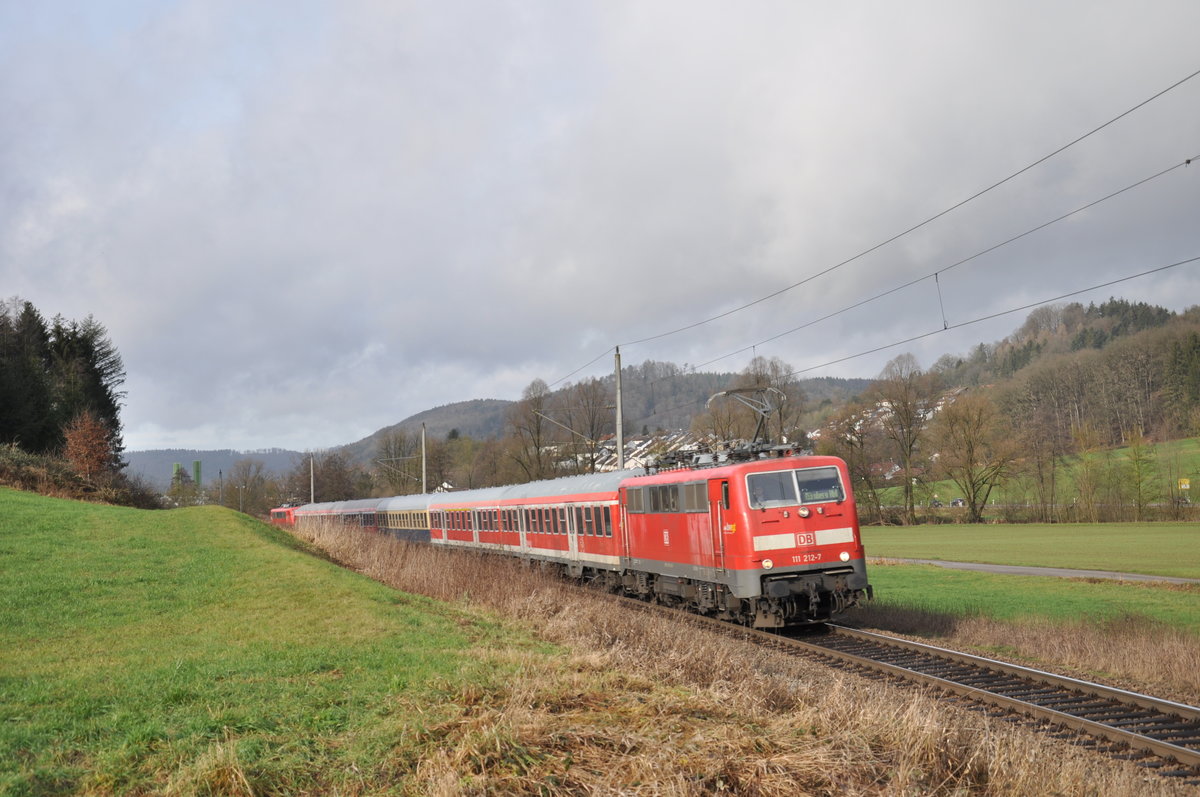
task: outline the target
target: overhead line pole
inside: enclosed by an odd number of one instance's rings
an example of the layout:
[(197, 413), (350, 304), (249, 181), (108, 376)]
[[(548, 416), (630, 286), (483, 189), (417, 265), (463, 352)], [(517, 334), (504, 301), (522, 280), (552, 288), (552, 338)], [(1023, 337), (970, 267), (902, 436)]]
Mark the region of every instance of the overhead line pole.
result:
[(625, 469), (625, 458), (623, 432), (623, 407), (621, 373), (621, 357), (618, 345), (615, 349), (615, 396), (616, 411), (615, 424), (617, 456), (617, 467), (619, 471)]

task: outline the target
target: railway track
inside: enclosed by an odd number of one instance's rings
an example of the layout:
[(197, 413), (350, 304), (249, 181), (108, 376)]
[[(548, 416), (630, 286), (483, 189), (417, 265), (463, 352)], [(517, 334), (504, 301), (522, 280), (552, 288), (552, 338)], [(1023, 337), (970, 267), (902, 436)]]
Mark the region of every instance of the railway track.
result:
[(1051, 733), (1074, 732), (1098, 741), (1092, 746), (1104, 754), (1133, 761), (1164, 776), (1200, 785), (1200, 708), (973, 655), (831, 624), (825, 632), (796, 637), (758, 631), (630, 599), (617, 599), (642, 611), (682, 613), (689, 621), (728, 636), (733, 636), (789, 654), (819, 659), (848, 670), (881, 674), (930, 687), (974, 704), (981, 704), (1029, 718), (1037, 729)]

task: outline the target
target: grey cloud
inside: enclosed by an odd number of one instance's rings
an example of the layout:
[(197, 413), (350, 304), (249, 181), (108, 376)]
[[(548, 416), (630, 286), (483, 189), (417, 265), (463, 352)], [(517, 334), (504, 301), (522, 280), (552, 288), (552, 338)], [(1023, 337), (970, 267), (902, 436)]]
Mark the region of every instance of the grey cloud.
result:
[[(63, 7), (6, 13), (0, 94), (0, 265), (5, 295), (22, 294), (50, 314), (95, 315), (108, 326), (129, 370), (126, 441), (132, 447), (319, 447), (349, 441), (429, 406), (474, 397), (515, 398), (532, 378), (559, 379), (611, 346), (695, 322), (783, 288), (878, 243), (1016, 170), (1196, 69), (1191, 38), (1200, 8), (1181, 0), (1128, 7), (1017, 2), (994, 6), (868, 3), (846, 7), (767, 2), (732, 11), (725, 3), (330, 3), (296, 4), (181, 3), (119, 6), (101, 19), (75, 19)], [(947, 265), (1192, 154), (1200, 139), (1200, 77), (1018, 179), (896, 243), (746, 312), (629, 350), (626, 358), (705, 362)], [(928, 282), (756, 349), (802, 369), (940, 327), (943, 310), (952, 324), (1200, 252), (1195, 166), (944, 275), (941, 302)], [(1200, 269), (1192, 266), (1110, 291), (1180, 309), (1200, 297)], [(1021, 321), (1016, 316), (934, 337), (908, 347), (923, 361), (1004, 335)], [(828, 368), (835, 375), (874, 375), (895, 350)], [(749, 353), (714, 367), (741, 368)], [(605, 357), (580, 377), (610, 369)]]

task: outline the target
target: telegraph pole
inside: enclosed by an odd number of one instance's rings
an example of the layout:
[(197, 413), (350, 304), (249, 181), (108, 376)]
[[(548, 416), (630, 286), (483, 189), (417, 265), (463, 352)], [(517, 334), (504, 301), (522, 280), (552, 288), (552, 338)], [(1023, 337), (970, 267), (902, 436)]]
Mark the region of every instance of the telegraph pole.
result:
[(618, 471), (625, 469), (625, 460), (623, 434), (623, 417), (621, 371), (621, 358), (618, 345), (615, 349), (615, 381), (616, 403), (616, 416), (615, 420), (616, 430), (617, 462)]
[(421, 481), (422, 487), (422, 494), (428, 494), (427, 485), (426, 447), (426, 426), (424, 421), (421, 426), (421, 441), (422, 463), (422, 477)]

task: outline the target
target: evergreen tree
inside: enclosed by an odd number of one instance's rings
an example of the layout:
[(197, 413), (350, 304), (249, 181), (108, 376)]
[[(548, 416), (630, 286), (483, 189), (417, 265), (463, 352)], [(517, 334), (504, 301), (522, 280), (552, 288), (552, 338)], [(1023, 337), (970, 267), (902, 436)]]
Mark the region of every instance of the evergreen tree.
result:
[(44, 319), (31, 303), (13, 301), (11, 307), (2, 308), (3, 327), (0, 336), (0, 442), (14, 444), (31, 453), (45, 453), (53, 450), (60, 440), (59, 431), (51, 411), (53, 399), (48, 370), (50, 358), (50, 338)]
[(121, 357), (103, 325), (89, 315), (83, 322), (68, 321), (57, 315), (50, 327), (32, 303), (13, 300), (0, 307), (0, 442), (14, 444), (33, 454), (57, 454), (66, 442), (66, 429), (81, 413), (91, 413), (107, 431), (113, 461), (119, 463), (123, 448), (119, 413), (125, 374)]

